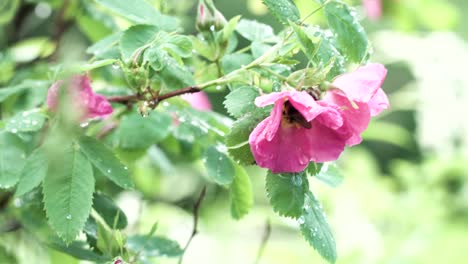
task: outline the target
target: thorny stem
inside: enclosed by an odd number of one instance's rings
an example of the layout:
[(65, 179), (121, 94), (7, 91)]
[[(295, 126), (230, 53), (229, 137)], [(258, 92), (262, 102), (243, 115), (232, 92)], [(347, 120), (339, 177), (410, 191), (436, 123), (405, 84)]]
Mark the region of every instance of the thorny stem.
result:
[(206, 186), (204, 186), (200, 194), (193, 207), (193, 227), (191, 235), (188, 240), (179, 259), (178, 264), (181, 264), (183, 260), (184, 255), (186, 252), (191, 242), (198, 232), (199, 211), (202, 202), (206, 194)]
[[(286, 36), (282, 42), (280, 42), (273, 46), (261, 56), (256, 59), (249, 64), (231, 72), (214, 80), (206, 82), (202, 84), (191, 86), (176, 90), (163, 95), (154, 96), (150, 94), (152, 98), (150, 104), (153, 109), (162, 101), (173, 97), (188, 93), (193, 93), (201, 91), (206, 88), (213, 85), (218, 85), (225, 84), (235, 79), (237, 75), (252, 68), (260, 66), (268, 60), (270, 56), (276, 53), (283, 47), (285, 42), (293, 35), (294, 31), (291, 30)], [(146, 98), (138, 93), (134, 95), (119, 96), (107, 97), (108, 101), (113, 102), (127, 104), (131, 104), (141, 100), (146, 100)], [(323, 8), (329, 1), (327, 1), (307, 15), (300, 23), (301, 25), (307, 19), (314, 14)], [(220, 71), (220, 65), (216, 65), (218, 66), (218, 71)], [(150, 86), (147, 91), (151, 90)]]
[(264, 231), (262, 235), (262, 239), (260, 245), (258, 249), (256, 258), (254, 264), (259, 264), (262, 256), (266, 247), (268, 241), (271, 234), (271, 224), (269, 220), (267, 219), (264, 227)]

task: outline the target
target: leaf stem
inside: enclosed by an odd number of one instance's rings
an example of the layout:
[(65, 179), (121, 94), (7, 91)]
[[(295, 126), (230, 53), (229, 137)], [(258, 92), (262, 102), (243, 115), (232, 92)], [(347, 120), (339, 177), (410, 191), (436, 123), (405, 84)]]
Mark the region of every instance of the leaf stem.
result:
[(184, 256), (193, 239), (196, 235), (198, 232), (199, 212), (200, 207), (203, 200), (206, 194), (206, 190), (207, 188), (205, 185), (200, 193), (200, 194), (193, 207), (193, 227), (191, 235), (188, 240), (179, 259), (178, 264), (181, 264)]
[(264, 231), (262, 235), (262, 239), (260, 245), (258, 249), (256, 258), (254, 262), (254, 264), (256, 264), (260, 263), (261, 257), (262, 257), (268, 241), (271, 234), (271, 224), (269, 220), (270, 219), (267, 219), (264, 227)]

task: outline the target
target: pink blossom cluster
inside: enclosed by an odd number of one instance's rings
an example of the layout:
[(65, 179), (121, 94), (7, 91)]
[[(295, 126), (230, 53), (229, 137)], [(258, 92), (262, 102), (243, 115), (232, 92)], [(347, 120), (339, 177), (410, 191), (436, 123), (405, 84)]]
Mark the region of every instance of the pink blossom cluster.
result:
[[(94, 93), (91, 87), (89, 77), (86, 75), (79, 75), (71, 78), (68, 83), (67, 87), (64, 87), (65, 95), (69, 96), (69, 100), (72, 105), (71, 109), (77, 111), (82, 120), (93, 118), (104, 118), (113, 112), (112, 106), (104, 96)], [(60, 91), (64, 81), (60, 80), (52, 85), (49, 89), (47, 97), (48, 108), (55, 112), (59, 106), (60, 98)]]
[(389, 107), (389, 101), (381, 87), (388, 71), (380, 64), (370, 64), (361, 67), (353, 72), (340, 75), (332, 82), (331, 89), (327, 91), (321, 99), (315, 100), (307, 91), (287, 91), (270, 93), (256, 98), (255, 103), (258, 107), (274, 104), (273, 110), (269, 116), (257, 125), (250, 135), (249, 140), (252, 153), (258, 166), (270, 169), (273, 173), (296, 172), (303, 171), (311, 161), (319, 163), (336, 160), (344, 150), (345, 146), (352, 146), (358, 144), (362, 141), (361, 134), (367, 127), (371, 118)]

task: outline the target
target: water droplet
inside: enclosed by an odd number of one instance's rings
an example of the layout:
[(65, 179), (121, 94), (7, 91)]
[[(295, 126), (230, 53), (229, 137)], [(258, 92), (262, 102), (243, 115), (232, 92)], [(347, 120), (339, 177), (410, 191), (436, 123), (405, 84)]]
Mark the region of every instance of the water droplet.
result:
[(128, 167), (126, 166), (125, 165), (124, 170), (128, 170)]
[(19, 198), (14, 199), (14, 203), (13, 201), (15, 207), (19, 207), (18, 208), (22, 206), (23, 203), (21, 199)]
[(15, 134), (16, 132), (17, 134), (18, 130), (14, 128), (10, 131)]
[(222, 86), (218, 85), (216, 86), (216, 90), (221, 90), (222, 88)]
[(210, 26), (210, 31), (215, 31), (215, 26), (213, 25)]
[(80, 126), (80, 127), (84, 128), (88, 126), (90, 124), (87, 122), (83, 122), (85, 123), (81, 123)]
[(24, 117), (28, 116), (30, 114), (27, 112), (23, 112), (22, 115)]
[(299, 176), (295, 175), (292, 177), (292, 181), (295, 186), (301, 186), (302, 184), (302, 178)]
[(115, 64), (112, 64), (112, 68), (116, 70), (120, 68), (120, 67), (117, 63), (113, 63)]
[(111, 169), (107, 169), (107, 173), (111, 173)]
[(223, 159), (223, 157), (221, 156), (217, 159), (220, 161), (224, 160)]
[(302, 215), (298, 220), (298, 223), (301, 224), (301, 225), (305, 223), (305, 219)]
[(170, 104), (168, 102), (164, 102), (161, 104), (165, 107), (168, 107)]
[(67, 220), (71, 220), (72, 218), (71, 214), (68, 214), (66, 217)]

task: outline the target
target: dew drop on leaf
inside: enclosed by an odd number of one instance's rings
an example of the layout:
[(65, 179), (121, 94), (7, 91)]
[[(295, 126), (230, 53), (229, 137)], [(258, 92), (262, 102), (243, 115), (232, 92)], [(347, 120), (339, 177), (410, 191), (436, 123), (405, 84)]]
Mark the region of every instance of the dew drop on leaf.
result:
[(66, 217), (67, 220), (71, 220), (72, 218), (72, 217), (69, 213)]

